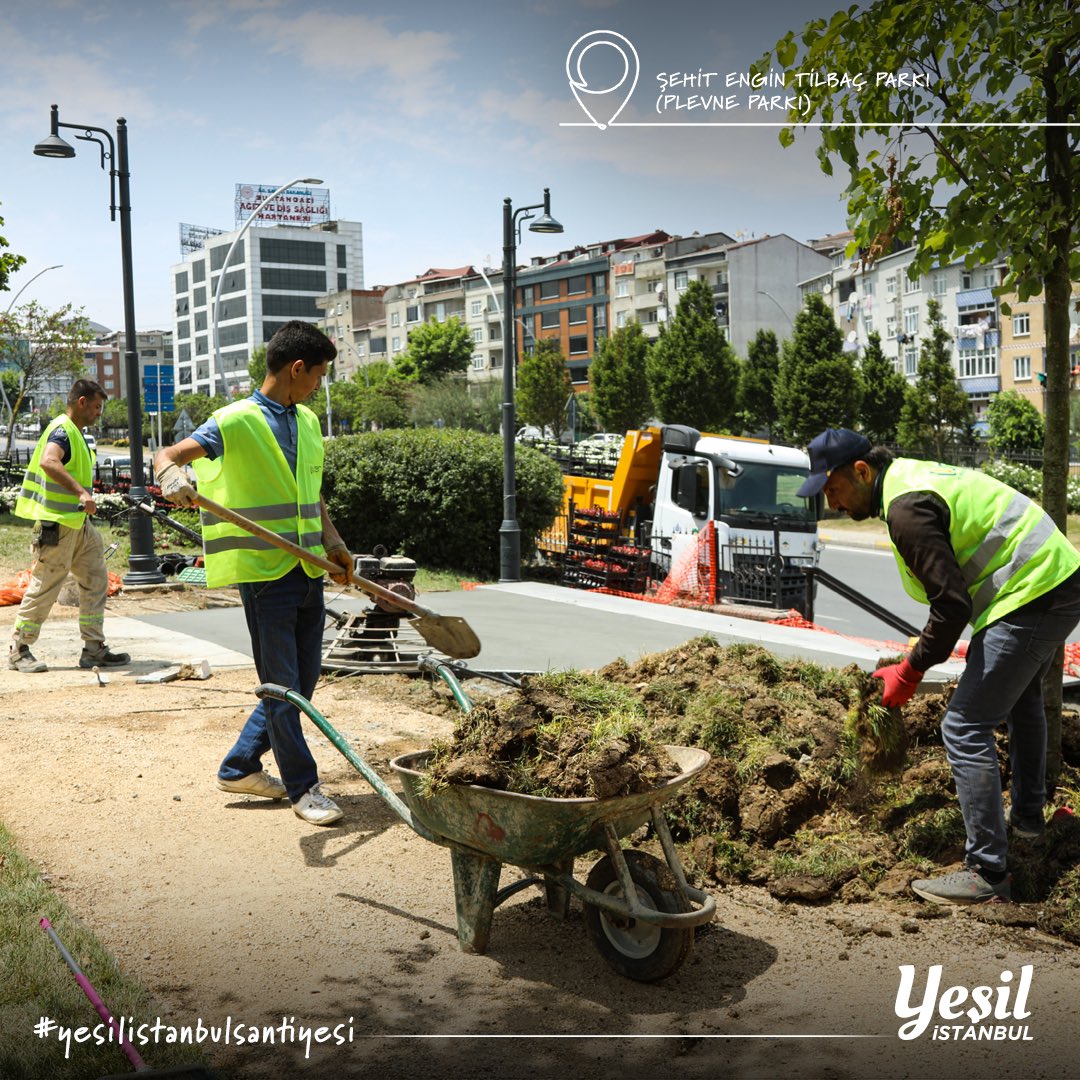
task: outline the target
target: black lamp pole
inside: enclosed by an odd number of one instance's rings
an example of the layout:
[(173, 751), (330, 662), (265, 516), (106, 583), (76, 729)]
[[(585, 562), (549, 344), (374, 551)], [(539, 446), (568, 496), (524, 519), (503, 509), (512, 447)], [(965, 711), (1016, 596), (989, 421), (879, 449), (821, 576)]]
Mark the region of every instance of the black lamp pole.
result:
[(503, 393), (502, 416), (503, 452), (503, 520), (500, 527), (500, 582), (517, 582), (521, 580), (521, 557), (520, 534), (516, 508), (514, 379), (516, 363), (515, 328), (516, 246), (519, 217), (530, 211), (542, 209), (544, 213), (530, 225), (530, 231), (545, 233), (562, 233), (564, 228), (550, 216), (550, 189), (544, 188), (544, 202), (513, 210), (511, 198), (503, 199)]
[[(83, 132), (75, 137), (99, 145), (102, 169), (109, 162), (111, 197), (110, 214), (113, 221), (119, 212), (120, 222), (125, 331), (125, 371), (127, 387), (128, 424), (131, 455), (131, 498), (142, 503), (147, 497), (142, 447), (141, 379), (139, 370), (134, 311), (131, 227), (130, 179), (126, 119), (118, 118), (115, 144), (108, 130), (88, 125), (61, 123), (58, 119), (58, 106), (51, 106), (51, 135), (35, 146), (35, 155), (67, 159), (76, 155), (74, 149), (57, 134), (61, 127)], [(165, 581), (153, 549), (152, 523), (146, 515), (132, 513), (129, 517), (130, 545), (129, 571), (123, 580), (126, 585), (159, 584)], [(117, 202), (117, 182), (119, 187), (119, 202)], [(92, 133), (102, 136), (106, 143)]]

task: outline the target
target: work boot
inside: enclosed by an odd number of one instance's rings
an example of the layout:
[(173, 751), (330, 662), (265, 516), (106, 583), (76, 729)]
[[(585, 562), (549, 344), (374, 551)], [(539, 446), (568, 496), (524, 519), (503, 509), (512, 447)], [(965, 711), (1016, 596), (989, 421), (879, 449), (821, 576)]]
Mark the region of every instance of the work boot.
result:
[(1028, 822), (1022, 822), (1011, 809), (1008, 818), (1008, 828), (1014, 837), (1029, 841), (1039, 841), (1045, 834), (1045, 823), (1041, 818)]
[(47, 665), (43, 662), (36, 659), (27, 644), (16, 645), (13, 644), (9, 651), (9, 669), (24, 673), (40, 673), (48, 670)]
[(233, 793), (265, 797), (275, 800), (284, 799), (287, 795), (287, 790), (281, 781), (264, 770), (252, 773), (237, 779), (224, 779), (218, 776), (217, 785), (222, 790)]
[(311, 824), (322, 825), (329, 825), (335, 823), (343, 817), (343, 812), (334, 801), (322, 793), (320, 784), (316, 783), (293, 806), (294, 812), (300, 817)]
[(97, 650), (83, 649), (79, 661), (79, 667), (85, 669), (91, 669), (95, 667), (104, 667), (121, 666), (130, 663), (130, 656), (126, 653), (115, 653), (110, 651), (107, 646), (103, 645)]

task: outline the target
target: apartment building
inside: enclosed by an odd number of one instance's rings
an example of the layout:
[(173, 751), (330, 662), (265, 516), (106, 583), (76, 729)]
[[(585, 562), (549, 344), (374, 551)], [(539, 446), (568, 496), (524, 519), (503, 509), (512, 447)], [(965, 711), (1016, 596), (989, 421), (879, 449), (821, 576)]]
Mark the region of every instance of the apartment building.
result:
[(988, 266), (966, 269), (960, 261), (934, 268), (930, 273), (912, 280), (908, 272), (914, 256), (912, 247), (887, 254), (868, 268), (844, 258), (827, 273), (799, 284), (803, 293), (822, 292), (831, 307), (845, 338), (845, 350), (858, 353), (864, 348), (871, 332), (878, 332), (885, 354), (909, 381), (917, 379), (920, 344), (929, 332), (929, 299), (934, 297), (941, 306), (945, 329), (951, 337), (951, 353), (958, 380), (972, 404), (978, 427), (985, 424), (985, 411), (993, 395), (1001, 389), (999, 369), (1000, 333), (1000, 307), (992, 291), (1001, 280), (1001, 267)]
[(357, 331), (362, 327), (370, 327), (373, 321), (383, 321), (385, 285), (369, 289), (358, 289), (334, 291), (316, 300), (316, 305), (324, 314), (319, 324), (324, 333), (334, 342), (339, 352), (332, 368), (331, 381), (351, 378), (364, 363), (370, 362), (370, 356), (360, 353), (357, 347)]
[[(136, 331), (136, 350), (138, 357), (141, 394), (147, 366), (159, 367), (163, 365), (172, 366), (174, 361), (173, 331), (169, 330)], [(112, 360), (101, 360), (101, 369), (106, 379), (115, 381), (115, 390), (104, 382), (100, 384), (110, 392), (110, 396), (127, 397), (128, 391), (125, 354), (127, 349), (126, 334), (122, 331), (112, 331), (97, 338), (97, 346), (105, 353), (113, 354), (116, 358), (115, 375), (104, 370), (114, 365)]]
[[(317, 302), (331, 293), (364, 289), (362, 226), (359, 222), (336, 220), (310, 226), (254, 225), (242, 236), (225, 272), (218, 329), (221, 354), (230, 395), (250, 390), (247, 368), (252, 349), (266, 342), (280, 326), (294, 318), (318, 324), (325, 318)], [(220, 272), (238, 230), (208, 237), (205, 247), (190, 253), (171, 268), (173, 281), (176, 391), (215, 393), (222, 389), (214, 355), (213, 328), (214, 303)]]
[[(1014, 292), (1001, 295), (1001, 302), (1009, 305), (1011, 314), (1001, 316), (1000, 376), (1002, 390), (1013, 390), (1036, 407), (1040, 413), (1045, 414), (1046, 339), (1045, 299), (1042, 293), (1022, 302)], [(1070, 305), (1070, 365), (1073, 389), (1080, 387), (1080, 313), (1076, 310), (1080, 301), (1080, 288), (1073, 293)]]
[(665, 291), (669, 304), (669, 317), (675, 313), (679, 300), (691, 281), (704, 280), (712, 287), (716, 319), (738, 356), (744, 357), (759, 330), (772, 330), (780, 340), (790, 337), (802, 300), (799, 282), (805, 278), (828, 271), (833, 264), (830, 257), (784, 234), (734, 242), (722, 232), (672, 240), (665, 248)]
[[(470, 382), (483, 382), (501, 378), (503, 361), (502, 282), (502, 271), (485, 268), (465, 278), (465, 321), (473, 342), (473, 351), (468, 375)], [(533, 342), (527, 338), (523, 343), (527, 352)]]

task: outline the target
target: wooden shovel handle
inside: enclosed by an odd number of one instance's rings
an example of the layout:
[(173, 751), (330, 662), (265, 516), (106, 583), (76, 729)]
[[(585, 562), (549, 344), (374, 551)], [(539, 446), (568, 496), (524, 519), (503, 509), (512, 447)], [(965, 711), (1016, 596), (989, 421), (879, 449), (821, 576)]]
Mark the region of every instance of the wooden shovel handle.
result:
[[(233, 524), (270, 544), (330, 573), (339, 574), (346, 570), (340, 564), (315, 554), (223, 505), (219, 504), (203, 495), (196, 493), (195, 501), (203, 510)], [(359, 575), (350, 567), (347, 574), (349, 582), (372, 596), (386, 601), (401, 609), (421, 616), (434, 615), (429, 609)]]

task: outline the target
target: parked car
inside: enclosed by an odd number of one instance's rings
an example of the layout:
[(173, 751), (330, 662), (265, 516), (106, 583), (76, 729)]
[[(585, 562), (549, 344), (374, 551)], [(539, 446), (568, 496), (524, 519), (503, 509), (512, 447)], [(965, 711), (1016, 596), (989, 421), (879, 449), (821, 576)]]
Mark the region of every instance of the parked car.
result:
[(96, 443), (96, 437), (89, 432), (83, 431), (84, 439), (88, 448), (92, 451), (96, 451), (97, 444)]
[(608, 433), (594, 433), (581, 440), (579, 444), (588, 445), (601, 445), (605, 446), (612, 445), (621, 445), (624, 440), (624, 435), (617, 433)]

